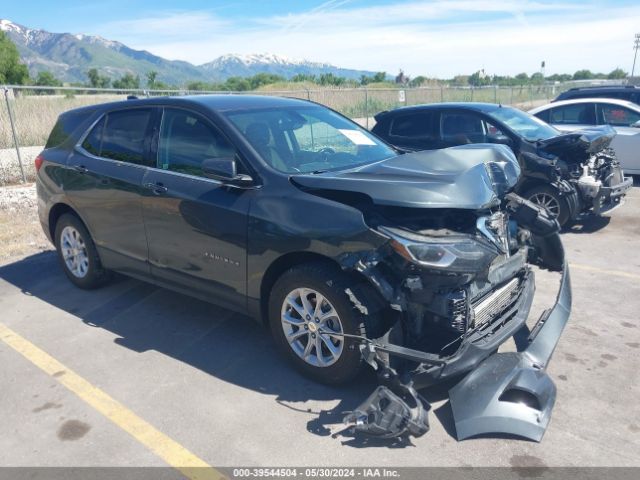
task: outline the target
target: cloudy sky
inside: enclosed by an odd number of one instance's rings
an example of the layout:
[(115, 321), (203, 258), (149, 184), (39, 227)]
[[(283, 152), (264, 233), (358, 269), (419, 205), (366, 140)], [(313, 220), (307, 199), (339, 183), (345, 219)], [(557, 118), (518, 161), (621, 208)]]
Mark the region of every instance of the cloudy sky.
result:
[(607, 72), (618, 67), (631, 71), (633, 35), (640, 32), (640, 2), (636, 0), (563, 0), (553, 1), (441, 0), (433, 1), (411, 0), (400, 1), (370, 0), (227, 1), (103, 0), (99, 1), (37, 1), (13, 2), (0, 8), (0, 16), (30, 27), (59, 32), (95, 34), (171, 59), (178, 59), (200, 64), (226, 53), (269, 53), (330, 63), (344, 67), (396, 73), (401, 68), (410, 75), (447, 77), (484, 68), (487, 73), (504, 74), (538, 71), (542, 60), (546, 60), (546, 74), (570, 72), (583, 68)]

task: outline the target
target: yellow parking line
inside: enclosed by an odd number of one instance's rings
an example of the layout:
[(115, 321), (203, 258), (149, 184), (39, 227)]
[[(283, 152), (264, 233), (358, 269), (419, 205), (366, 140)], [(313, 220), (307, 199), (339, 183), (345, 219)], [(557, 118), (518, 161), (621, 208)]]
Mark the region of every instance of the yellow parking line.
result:
[(197, 480), (218, 480), (226, 478), (223, 474), (214, 469), (204, 461), (178, 443), (161, 432), (120, 403), (98, 388), (94, 386), (51, 356), (0, 322), (0, 340), (12, 348), (36, 366), (48, 374), (96, 410), (132, 436), (139, 442), (152, 451), (172, 467), (176, 469), (190, 479)]
[(617, 270), (603, 269), (586, 265), (571, 263), (569, 263), (570, 268), (575, 269), (610, 275), (640, 280), (640, 275)]

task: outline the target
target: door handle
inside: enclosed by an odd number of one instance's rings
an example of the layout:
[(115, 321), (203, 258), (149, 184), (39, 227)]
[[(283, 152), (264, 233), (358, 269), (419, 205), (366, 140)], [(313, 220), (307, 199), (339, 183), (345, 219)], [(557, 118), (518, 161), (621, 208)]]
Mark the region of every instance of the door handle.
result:
[(75, 165), (73, 168), (75, 171), (81, 174), (85, 174), (88, 173), (88, 169), (83, 165)]
[(143, 186), (148, 189), (152, 191), (153, 193), (157, 195), (161, 195), (167, 192), (168, 188), (160, 183), (145, 183)]

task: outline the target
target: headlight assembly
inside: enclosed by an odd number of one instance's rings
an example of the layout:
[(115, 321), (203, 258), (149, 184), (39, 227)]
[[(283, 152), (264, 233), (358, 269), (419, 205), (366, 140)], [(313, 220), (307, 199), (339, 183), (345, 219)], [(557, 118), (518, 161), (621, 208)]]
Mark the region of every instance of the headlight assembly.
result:
[(379, 227), (381, 231), (391, 238), (391, 246), (396, 252), (409, 261), (429, 268), (458, 273), (478, 272), (487, 268), (499, 253), (495, 247), (465, 236), (447, 237), (431, 237), (414, 234), (393, 228), (385, 227)]

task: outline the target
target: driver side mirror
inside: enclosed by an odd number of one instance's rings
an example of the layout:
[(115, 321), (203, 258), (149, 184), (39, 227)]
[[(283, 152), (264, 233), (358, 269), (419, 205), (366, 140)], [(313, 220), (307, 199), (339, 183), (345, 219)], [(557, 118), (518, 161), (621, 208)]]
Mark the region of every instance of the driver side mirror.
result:
[(634, 128), (640, 128), (640, 120), (636, 121), (636, 122), (631, 124), (630, 126)]
[(211, 158), (203, 160), (202, 165), (202, 171), (205, 177), (220, 181), (228, 184), (240, 186), (248, 186), (252, 184), (253, 180), (251, 176), (237, 173), (237, 167), (235, 159), (231, 157), (220, 157), (218, 158)]
[(506, 145), (506, 146), (513, 147), (513, 142), (510, 137), (507, 136), (503, 134), (498, 134), (494, 135), (490, 135), (488, 136), (488, 140), (492, 143)]

